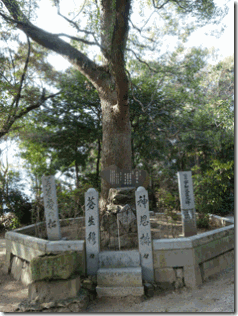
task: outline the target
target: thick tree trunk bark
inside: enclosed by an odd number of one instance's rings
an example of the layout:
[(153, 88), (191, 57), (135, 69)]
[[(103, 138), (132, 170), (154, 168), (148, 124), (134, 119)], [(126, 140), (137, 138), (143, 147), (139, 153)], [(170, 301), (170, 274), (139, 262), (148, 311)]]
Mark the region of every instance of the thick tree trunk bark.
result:
[(96, 180), (98, 188), (99, 186), (99, 176), (100, 178), (99, 173), (100, 160), (101, 154), (101, 141), (99, 137), (98, 139), (98, 152), (97, 156), (96, 169)]
[[(131, 169), (131, 128), (129, 118), (129, 107), (125, 105), (120, 109), (117, 104), (116, 94), (112, 93), (111, 95), (108, 95), (107, 99), (101, 99), (102, 115), (103, 138), (102, 147), (102, 154), (101, 171), (111, 165), (115, 165), (122, 169)], [(107, 201), (108, 194), (110, 186), (105, 180), (101, 179), (101, 193), (100, 200), (99, 204), (101, 212), (104, 212)]]

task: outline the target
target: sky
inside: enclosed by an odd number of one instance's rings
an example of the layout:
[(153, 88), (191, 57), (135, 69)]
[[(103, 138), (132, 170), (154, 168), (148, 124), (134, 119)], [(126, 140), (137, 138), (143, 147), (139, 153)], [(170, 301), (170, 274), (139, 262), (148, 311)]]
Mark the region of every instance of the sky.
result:
[[(223, 59), (224, 57), (232, 55), (234, 51), (234, 4), (231, 0), (228, 6), (229, 6), (229, 11), (227, 15), (224, 19), (222, 23), (227, 26), (224, 32), (218, 39), (214, 36), (205, 35), (205, 33), (209, 33), (211, 31), (211, 27), (205, 27), (193, 32), (187, 44), (186, 45), (187, 47), (198, 46), (209, 48), (215, 47), (218, 51), (218, 60), (210, 60), (211, 63), (215, 63)], [(41, 0), (41, 7), (38, 13), (37, 25), (52, 33), (63, 33), (72, 34), (72, 29), (66, 21), (62, 18), (58, 16), (56, 8), (53, 8), (49, 2), (49, 0)], [(54, 54), (48, 59), (57, 70), (65, 70), (65, 68), (69, 67), (70, 63), (61, 56), (56, 54)], [(68, 8), (63, 6), (66, 3), (75, 2), (75, 0), (71, 0), (67, 1), (61, 1), (62, 5), (62, 9), (61, 11), (62, 13)], [(54, 21), (52, 24), (52, 16)], [(215, 2), (220, 2), (220, 0)]]
[[(199, 29), (192, 33), (189, 40), (186, 45), (188, 47), (196, 46), (210, 48), (215, 47), (218, 51), (218, 58), (215, 60), (209, 60), (210, 63), (215, 63), (234, 53), (234, 3), (230, 0), (228, 16), (224, 17), (223, 24), (227, 26), (224, 32), (219, 38), (213, 36), (205, 35), (205, 33), (208, 33), (212, 30), (208, 27)], [(38, 12), (38, 17), (35, 24), (52, 33), (62, 33), (62, 32), (73, 35), (72, 33), (72, 29), (65, 20), (57, 15), (56, 8), (52, 7), (49, 0), (40, 0), (41, 6)], [(0, 144), (0, 148), (4, 149), (3, 162), (6, 163), (6, 154), (8, 154), (8, 162), (17, 170), (24, 170), (23, 165), (23, 161), (19, 158), (16, 157), (17, 152), (17, 148), (13, 141), (6, 143)], [(62, 57), (56, 54), (52, 54), (49, 58), (49, 62), (58, 70), (64, 70), (71, 65)], [(28, 184), (28, 179), (25, 183), (25, 192), (29, 194)], [(70, 0), (66, 1), (60, 1), (67, 6), (70, 1), (76, 1), (74, 0)], [(64, 12), (64, 6), (61, 11)], [(25, 171), (24, 174), (26, 176)]]

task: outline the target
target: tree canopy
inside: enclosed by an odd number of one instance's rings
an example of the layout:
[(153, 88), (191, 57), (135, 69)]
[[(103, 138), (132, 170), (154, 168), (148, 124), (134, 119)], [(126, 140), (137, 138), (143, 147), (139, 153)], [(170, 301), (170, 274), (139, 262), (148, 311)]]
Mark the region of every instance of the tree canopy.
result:
[[(8, 49), (8, 54), (2, 53), (2, 63), (0, 89), (2, 95), (1, 110), (3, 114), (0, 128), (3, 136), (11, 130), (18, 131), (23, 151), (22, 155), (28, 162), (31, 170), (37, 177), (44, 172), (54, 174), (59, 170), (64, 173), (74, 173), (76, 188), (89, 170), (93, 162), (95, 175), (89, 180), (98, 182), (99, 171), (115, 163), (120, 168), (130, 169), (142, 164), (149, 173), (154, 183), (153, 195), (160, 188), (156, 179), (175, 184), (175, 171), (194, 168), (197, 178), (197, 188), (205, 177), (214, 168), (213, 180), (218, 182), (222, 179), (216, 174), (223, 173), (229, 184), (232, 180), (233, 134), (232, 93), (233, 67), (231, 58), (214, 66), (207, 65), (208, 51), (196, 47), (185, 51), (184, 44), (193, 30), (209, 24), (215, 24), (217, 33), (221, 32), (221, 20), (227, 12), (226, 4), (219, 6), (213, 1), (196, 1), (156, 0), (146, 1), (116, 0), (88, 1), (72, 6), (73, 2), (56, 0), (50, 1), (60, 17), (72, 26), (72, 33), (51, 33), (36, 23), (37, 8), (40, 2), (36, 0), (1, 0), (0, 15), (4, 35), (8, 44), (13, 40), (18, 42), (17, 50)], [(73, 68), (63, 75), (54, 71), (46, 59), (49, 51), (54, 51), (69, 60)], [(100, 210), (105, 209), (109, 186), (102, 178)], [(163, 43), (171, 39), (177, 43), (171, 52), (163, 53)], [(20, 44), (17, 29), (26, 34), (26, 42)], [(20, 120), (26, 115), (26, 121)], [(232, 188), (226, 190), (230, 194)], [(84, 174), (80, 179), (79, 173)]]

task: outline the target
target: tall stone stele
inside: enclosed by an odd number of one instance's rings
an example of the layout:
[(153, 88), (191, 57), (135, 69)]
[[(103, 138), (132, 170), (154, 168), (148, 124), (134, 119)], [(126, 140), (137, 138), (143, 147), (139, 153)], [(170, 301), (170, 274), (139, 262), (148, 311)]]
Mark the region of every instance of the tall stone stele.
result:
[(183, 235), (186, 237), (192, 236), (197, 234), (196, 219), (195, 207), (193, 190), (192, 175), (191, 171), (186, 171), (182, 172), (178, 172), (178, 178), (179, 192), (181, 208), (182, 219), (183, 231)]
[(46, 222), (46, 226), (48, 239), (53, 241), (56, 240), (60, 240), (61, 238), (61, 234), (59, 220), (58, 209), (56, 193), (55, 179), (54, 176), (42, 176), (43, 197), (44, 199), (44, 206)]
[(100, 242), (99, 221), (98, 192), (94, 188), (90, 188), (85, 194), (85, 216), (86, 238), (86, 250), (87, 272), (88, 275), (96, 275), (98, 270), (99, 257), (100, 247)]
[(143, 280), (150, 283), (154, 282), (153, 256), (152, 247), (151, 229), (150, 225), (149, 204), (148, 191), (144, 187), (140, 187), (136, 190), (135, 197), (136, 203), (137, 219), (138, 235), (139, 249), (141, 262), (142, 272), (142, 276)]

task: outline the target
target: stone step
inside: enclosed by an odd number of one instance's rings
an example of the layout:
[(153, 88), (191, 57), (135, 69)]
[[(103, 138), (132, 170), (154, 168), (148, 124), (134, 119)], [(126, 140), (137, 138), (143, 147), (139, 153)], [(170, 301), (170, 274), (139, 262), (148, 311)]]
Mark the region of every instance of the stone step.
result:
[(121, 297), (130, 295), (139, 297), (143, 295), (144, 295), (144, 288), (143, 286), (133, 287), (103, 287), (97, 286), (96, 289), (98, 297), (106, 296), (107, 297)]
[(129, 267), (125, 268), (100, 268), (97, 273), (97, 285), (100, 287), (109, 287), (113, 286), (118, 287), (138, 287), (142, 286), (142, 271), (141, 267)]
[(129, 250), (127, 251), (104, 251), (99, 253), (99, 267), (102, 268), (112, 268), (131, 267), (139, 267), (140, 265), (140, 255), (138, 250)]

